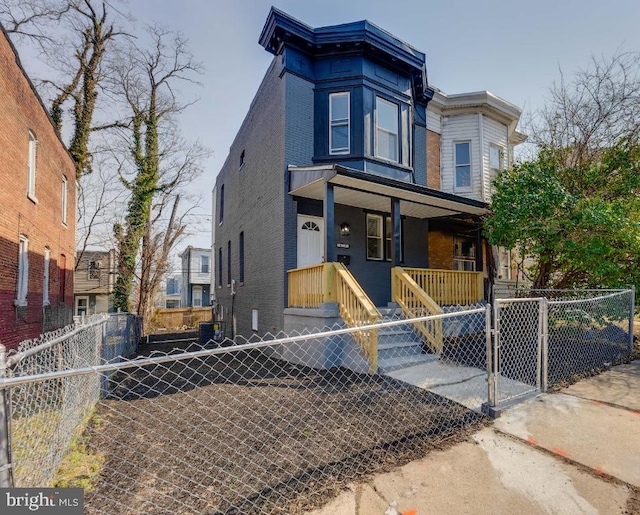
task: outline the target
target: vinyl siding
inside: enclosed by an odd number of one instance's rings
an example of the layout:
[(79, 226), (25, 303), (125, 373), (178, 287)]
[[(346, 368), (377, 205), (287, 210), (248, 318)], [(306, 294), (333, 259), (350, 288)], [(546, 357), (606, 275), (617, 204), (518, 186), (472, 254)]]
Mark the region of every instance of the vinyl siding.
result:
[[(481, 184), (482, 170), (482, 161), (480, 145), (480, 130), (478, 113), (443, 117), (442, 122), (441, 145), (441, 185), (442, 191), (459, 195), (467, 198), (482, 199), (482, 188)], [(455, 190), (454, 179), (454, 143), (464, 141), (471, 141), (471, 190)]]
[(484, 163), (486, 172), (484, 176), (485, 184), (485, 191), (487, 195), (486, 202), (490, 201), (492, 190), (492, 182), (495, 177), (495, 171), (491, 170), (489, 156), (490, 148), (491, 144), (500, 147), (503, 152), (502, 162), (504, 170), (507, 166), (507, 126), (484, 115), (483, 120), (484, 138), (483, 136), (484, 150), (483, 148)]

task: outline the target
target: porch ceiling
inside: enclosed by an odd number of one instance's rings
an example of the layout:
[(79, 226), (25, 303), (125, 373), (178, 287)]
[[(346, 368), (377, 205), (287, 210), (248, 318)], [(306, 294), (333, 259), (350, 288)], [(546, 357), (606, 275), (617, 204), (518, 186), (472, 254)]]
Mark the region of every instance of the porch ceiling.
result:
[(290, 167), (291, 177), (290, 195), (319, 200), (324, 200), (326, 182), (333, 184), (335, 203), (375, 211), (388, 212), (390, 208), (390, 198), (399, 198), (401, 215), (423, 219), (449, 216), (459, 214), (484, 215), (489, 211), (485, 203), (445, 193), (427, 188), (371, 174), (332, 165), (325, 167)]

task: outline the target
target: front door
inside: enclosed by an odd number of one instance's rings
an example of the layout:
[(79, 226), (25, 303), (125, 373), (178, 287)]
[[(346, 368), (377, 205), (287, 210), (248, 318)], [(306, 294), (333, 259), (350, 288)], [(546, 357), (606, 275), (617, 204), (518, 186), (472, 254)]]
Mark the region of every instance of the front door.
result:
[(323, 263), (324, 258), (324, 223), (323, 218), (304, 215), (298, 215), (297, 242), (297, 268)]

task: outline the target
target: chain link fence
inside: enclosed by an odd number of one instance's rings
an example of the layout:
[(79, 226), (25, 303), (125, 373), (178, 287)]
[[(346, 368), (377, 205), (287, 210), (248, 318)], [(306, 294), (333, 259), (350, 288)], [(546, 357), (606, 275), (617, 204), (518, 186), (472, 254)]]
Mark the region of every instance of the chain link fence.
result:
[[(134, 320), (92, 319), (43, 341), (27, 343), (9, 362), (0, 392), (5, 392), (4, 410), (0, 409), (0, 431), (6, 418), (10, 448), (0, 452), (11, 466), (13, 486), (83, 486), (86, 510), (89, 514), (188, 513), (242, 514), (298, 513), (321, 505), (364, 475), (391, 469), (459, 438), (485, 424), (487, 408), (545, 388), (545, 383), (558, 384), (570, 373), (607, 363), (628, 351), (629, 322), (633, 309), (633, 291), (570, 299), (503, 299), (494, 306), (450, 307), (441, 315), (406, 319), (391, 309), (378, 324), (353, 328), (340, 325), (318, 330), (189, 345), (188, 351), (145, 344), (131, 359), (118, 358), (138, 335)], [(377, 371), (371, 375), (369, 353), (362, 353), (359, 346), (375, 338)]]
[[(62, 471), (67, 479), (75, 468), (84, 490), (87, 513), (293, 513), (320, 505), (351, 482), (367, 474), (388, 469), (424, 455), (429, 450), (484, 424), (487, 417), (457, 401), (470, 397), (458, 383), (480, 373), (486, 377), (480, 355), (486, 356), (485, 308), (440, 316), (444, 338), (441, 354), (435, 354), (415, 336), (417, 321), (390, 319), (380, 324), (352, 329), (340, 327), (318, 333), (232, 341), (182, 353), (158, 352), (148, 345), (137, 358), (125, 362), (76, 368), (45, 376), (11, 374), (4, 382), (17, 409), (15, 391), (59, 391), (59, 384), (91, 392), (91, 403), (95, 400), (102, 376), (110, 371), (108, 393), (92, 408), (77, 400), (78, 410), (84, 413), (75, 423), (84, 430), (78, 440), (82, 456), (70, 464), (63, 463), (54, 477), (31, 473), (42, 466), (31, 457), (14, 452), (15, 486), (58, 483)], [(435, 384), (430, 390), (387, 375), (368, 373), (369, 365), (359, 351), (356, 333), (364, 331), (388, 333), (380, 364), (398, 364), (401, 358), (418, 369), (440, 361), (440, 383), (447, 382), (447, 369), (451, 372), (451, 390), (437, 393)], [(24, 425), (26, 435), (40, 434), (43, 430), (32, 415)], [(486, 381), (480, 380), (475, 395), (486, 400)], [(473, 351), (462, 349), (464, 340), (479, 347)]]
[[(4, 402), (0, 402), (0, 440), (0, 446), (5, 446), (5, 460), (13, 464), (11, 469), (1, 469), (7, 463), (0, 463), (0, 477), (12, 475), (15, 484), (25, 487), (35, 487), (51, 484), (63, 460), (76, 439), (82, 432), (93, 408), (108, 384), (108, 372), (102, 375), (66, 376), (47, 381), (37, 381), (1, 391)], [(140, 335), (140, 322), (134, 315), (123, 313), (111, 315), (102, 314), (90, 316), (62, 329), (44, 334), (38, 338), (21, 342), (16, 351), (7, 354), (0, 350), (0, 377), (38, 377), (98, 365), (110, 361), (117, 361), (134, 352)]]
[(505, 298), (496, 300), (494, 306), (495, 338), (493, 348), (493, 372), (490, 376), (490, 402), (491, 406), (504, 405), (521, 397), (572, 383), (581, 378), (598, 372), (624, 360), (631, 354), (633, 342), (633, 321), (636, 293), (632, 290), (527, 290), (528, 293), (537, 293), (546, 296), (535, 298)]

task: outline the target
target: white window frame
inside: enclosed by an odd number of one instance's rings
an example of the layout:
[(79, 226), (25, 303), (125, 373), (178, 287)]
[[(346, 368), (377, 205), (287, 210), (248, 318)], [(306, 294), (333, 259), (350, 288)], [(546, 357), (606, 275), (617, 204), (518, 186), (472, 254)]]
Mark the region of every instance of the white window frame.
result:
[(68, 182), (67, 178), (63, 174), (62, 178), (61, 201), (61, 220), (63, 225), (67, 227), (68, 203)]
[[(350, 153), (350, 92), (345, 92), (329, 93), (329, 155), (342, 155)], [(333, 114), (333, 104), (332, 99), (345, 95), (347, 99), (347, 118), (336, 118), (334, 121)], [(347, 146), (343, 147), (333, 148), (332, 134), (334, 127), (341, 127), (346, 125), (347, 129)]]
[(200, 273), (206, 273), (206, 274), (210, 273), (210, 260), (209, 256), (205, 255), (201, 255), (200, 258)]
[(49, 294), (50, 267), (50, 256), (51, 252), (49, 247), (45, 247), (44, 252), (43, 290), (43, 305), (46, 306), (50, 305)]
[[(490, 144), (489, 149), (489, 163), (490, 169), (497, 172), (501, 171), (504, 167), (503, 160), (504, 151), (502, 147), (494, 144)], [(493, 166), (492, 159), (492, 152), (497, 152), (498, 160), (498, 166)]]
[(89, 297), (90, 296), (85, 295), (83, 296), (79, 296), (75, 297), (75, 306), (74, 313), (75, 311), (75, 316), (81, 316), (79, 310), (80, 305), (80, 301), (85, 301), (86, 303), (84, 316), (88, 316), (90, 314)]
[(37, 160), (37, 139), (35, 135), (32, 131), (28, 131), (28, 153), (27, 176), (27, 197), (37, 204), (38, 201), (36, 195)]
[(14, 303), (17, 306), (27, 306), (28, 284), (28, 277), (29, 261), (28, 257), (29, 247), (29, 241), (27, 237), (23, 235), (20, 235), (19, 242), (19, 253), (18, 282), (17, 297)]
[(512, 272), (511, 263), (512, 259), (511, 250), (504, 247), (498, 247), (499, 265), (497, 271), (499, 279), (504, 280), (511, 280), (511, 270)]
[(101, 271), (100, 262), (97, 260), (88, 260), (87, 277), (88, 280), (100, 280)]
[[(376, 95), (375, 124), (375, 148), (374, 153), (376, 157), (395, 163), (400, 163), (400, 147), (399, 118), (399, 113), (400, 109), (398, 104), (387, 100)], [(379, 103), (386, 104), (394, 108), (396, 116), (395, 117), (395, 132), (379, 125), (378, 112), (378, 107)], [(389, 135), (395, 135), (396, 141), (395, 150), (396, 154), (395, 158), (383, 155), (381, 155), (379, 147), (379, 138), (378, 136), (379, 132), (383, 132)]]
[[(365, 221), (366, 223), (366, 260), (383, 261), (385, 260), (384, 251), (385, 244), (384, 223), (384, 217), (381, 215), (373, 213), (366, 213)], [(375, 235), (369, 235), (369, 219), (374, 218), (378, 220), (379, 234)], [(369, 242), (370, 239), (374, 239), (378, 240), (379, 256), (374, 256), (370, 255)]]
[(203, 289), (201, 285), (194, 285), (192, 288), (192, 307), (202, 307), (203, 303)]
[[(476, 243), (471, 237), (458, 236), (454, 237), (453, 269), (459, 271), (476, 271)], [(471, 241), (471, 248), (473, 251), (471, 256), (465, 256), (462, 252), (462, 244), (466, 241)]]
[[(471, 191), (473, 187), (473, 178), (472, 155), (472, 144), (470, 140), (463, 140), (459, 141), (455, 141), (453, 150), (454, 166), (454, 183), (456, 191)], [(463, 144), (468, 145), (469, 151), (469, 163), (457, 163), (457, 146)], [(458, 167), (462, 167), (465, 166), (469, 166), (469, 186), (460, 186), (458, 183)]]

